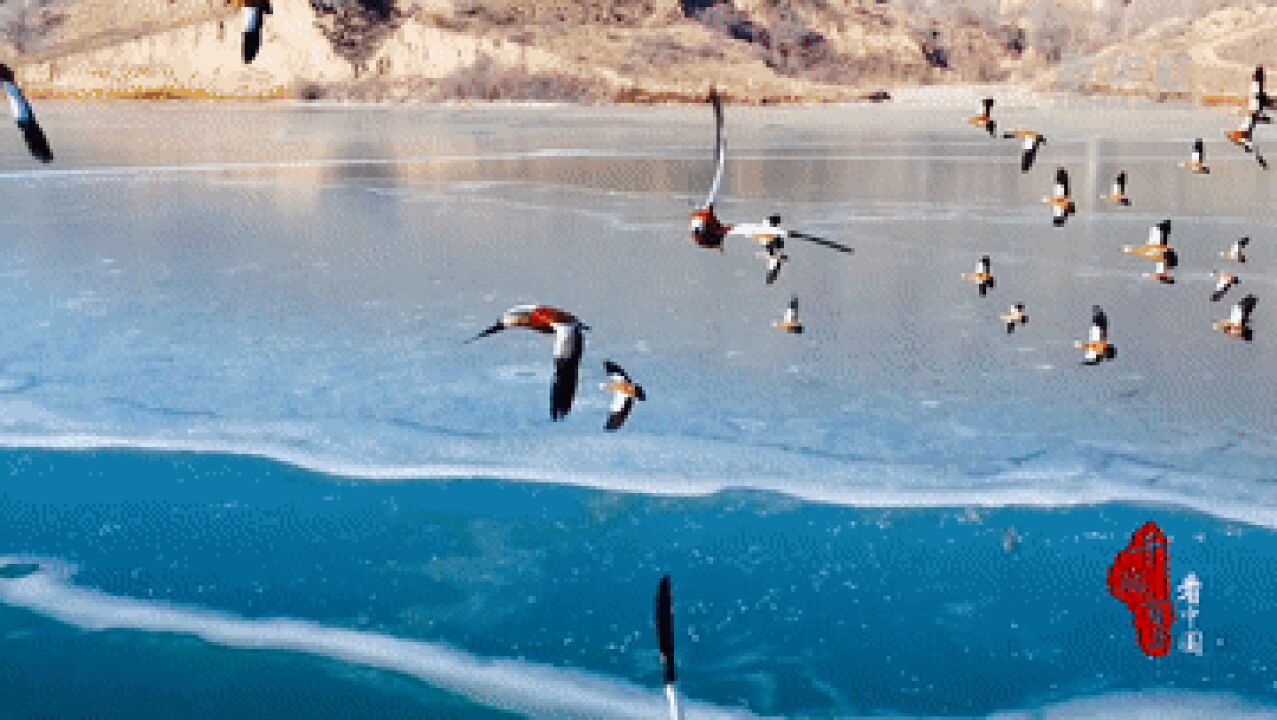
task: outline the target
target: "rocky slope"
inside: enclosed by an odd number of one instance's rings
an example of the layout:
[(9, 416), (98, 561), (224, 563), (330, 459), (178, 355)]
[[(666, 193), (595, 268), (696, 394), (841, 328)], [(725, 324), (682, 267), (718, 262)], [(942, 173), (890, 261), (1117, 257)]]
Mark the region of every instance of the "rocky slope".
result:
[[(1103, 71), (1115, 56), (1162, 54), (1164, 34), (1211, 35), (1220, 70), (1253, 54), (1226, 36), (1243, 30), (1248, 14), (1267, 19), (1267, 6), (1220, 9), (1224, 1), (1196, 0), (1193, 11), (1221, 13), (1142, 33), (1133, 45), (1117, 45), (1140, 11), (1115, 0), (974, 0), (964, 3), (904, 0), (278, 0), (266, 22), (262, 52), (251, 67), (239, 63), (240, 18), (229, 0), (24, 0), (22, 5), (0, 5), (0, 47), (33, 95), (133, 97), (280, 97), (430, 100), (455, 98), (599, 101), (653, 101), (699, 99), (712, 82), (737, 101), (845, 100), (904, 85), (1033, 81), (1043, 88), (1121, 89)], [(1203, 68), (1217, 66), (1204, 52), (1190, 55)], [(1096, 57), (1080, 72), (1078, 59)]]

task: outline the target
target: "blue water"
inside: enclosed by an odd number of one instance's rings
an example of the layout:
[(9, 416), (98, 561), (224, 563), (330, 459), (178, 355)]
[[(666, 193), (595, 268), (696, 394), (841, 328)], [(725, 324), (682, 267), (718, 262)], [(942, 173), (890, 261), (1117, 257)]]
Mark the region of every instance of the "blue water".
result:
[[(211, 454), (0, 451), (0, 554), (58, 559), (77, 568), (64, 582), (114, 598), (131, 598), (250, 618), (284, 617), (450, 646), (478, 656), (575, 669), (657, 690), (660, 676), (650, 616), (656, 578), (668, 571), (675, 579), (682, 685), (692, 699), (764, 715), (835, 717), (854, 715), (980, 715), (1120, 691), (1159, 689), (1224, 693), (1277, 707), (1277, 672), (1269, 666), (1277, 628), (1268, 611), (1277, 587), (1274, 533), (1181, 512), (1123, 506), (1058, 510), (864, 510), (814, 505), (768, 494), (730, 493), (698, 498), (655, 498), (574, 488), (485, 481), (351, 482), (260, 459)], [(305, 653), (229, 649), (182, 634), (129, 630), (85, 631), (27, 610), (0, 609), (0, 696), (15, 716), (174, 717), (491, 717), (495, 709), (392, 672), (353, 666)], [(1173, 577), (1195, 571), (1203, 581), (1204, 654), (1148, 659), (1138, 651), (1128, 612), (1106, 593), (1105, 569), (1136, 527), (1152, 518), (1170, 535)], [(1014, 526), (1023, 540), (1013, 552), (1002, 547), (1004, 529)]]
[[(1033, 173), (1019, 174), (1017, 146), (972, 134), (962, 103), (728, 111), (729, 160), (720, 210), (728, 223), (783, 213), (789, 224), (854, 245), (850, 258), (796, 246), (778, 285), (767, 288), (751, 246), (702, 253), (687, 242), (684, 219), (709, 180), (706, 108), (431, 108), (49, 103), (39, 109), (59, 161), (34, 168), (17, 142), (0, 151), (0, 463), (0, 553), (14, 577), (0, 577), (0, 717), (423, 717), (646, 718), (663, 716), (650, 613), (656, 578), (673, 573), (688, 717), (899, 715), (1164, 718), (1274, 717), (1272, 528), (1277, 528), (1277, 339), (1272, 175), (1217, 139), (1233, 119), (1186, 107), (998, 106), (1052, 138)], [(1202, 577), (1204, 656), (1142, 657), (1126, 609), (1106, 594), (1104, 572), (1132, 531), (1152, 518), (1172, 537), (1172, 574)], [(548, 420), (549, 344), (516, 332), (468, 346), (461, 342), (517, 302), (556, 303), (590, 323), (580, 394), (566, 422)], [(1206, 301), (1218, 252), (1242, 234), (1255, 237), (1240, 289), (1260, 295), (1253, 344), (1232, 342), (1210, 328), (1228, 307)], [(1149, 284), (1122, 247), (1168, 216), (1181, 260), (1175, 286)], [(603, 360), (620, 361), (649, 393), (620, 434), (604, 434)], [(1097, 301), (1107, 308), (1119, 360), (1083, 369), (1074, 348)], [(1070, 169), (1080, 212), (1054, 229), (1040, 200), (1058, 163)], [(1214, 174), (1198, 179), (1174, 171), (1192, 137), (1207, 137)], [(980, 255), (991, 254), (999, 286), (985, 299), (960, 278)], [(1116, 210), (1095, 200), (1119, 168), (1130, 172), (1133, 207)], [(807, 333), (795, 338), (772, 329), (791, 292), (800, 294)], [(1032, 323), (1008, 337), (996, 317), (1013, 302), (1026, 302)], [(1001, 542), (1012, 526), (1024, 540), (1012, 553)]]

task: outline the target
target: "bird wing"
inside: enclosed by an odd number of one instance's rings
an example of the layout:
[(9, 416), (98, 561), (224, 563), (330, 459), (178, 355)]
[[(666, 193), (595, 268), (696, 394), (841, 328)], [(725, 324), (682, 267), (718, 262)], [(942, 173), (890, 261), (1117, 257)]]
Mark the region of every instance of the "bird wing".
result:
[(53, 155), (47, 138), (38, 123), (33, 118), (25, 122), (19, 124), (26, 144), (31, 155), (42, 162), (47, 163), (53, 161)]
[(1127, 181), (1127, 176), (1124, 171), (1119, 173), (1115, 179), (1114, 186), (1114, 194), (1120, 196), (1124, 195)]
[(744, 236), (760, 242), (765, 242), (782, 237), (784, 233), (770, 225), (762, 223), (739, 223), (731, 227), (726, 234), (729, 236)]
[(1150, 226), (1149, 233), (1146, 245), (1155, 246), (1165, 246), (1167, 243), (1167, 237), (1164, 231), (1165, 226), (1161, 223)]
[(767, 285), (773, 285), (777, 279), (783, 265), (783, 261), (777, 256), (773, 256), (769, 261), (768, 269), (765, 280)]
[(1234, 245), (1235, 249), (1240, 250), (1246, 248), (1250, 242), (1250, 237), (1243, 237), (1238, 239)]
[(1028, 173), (1034, 163), (1040, 144), (1037, 136), (1026, 136), (1024, 139), (1021, 161), (1021, 167), (1022, 173)]
[(1193, 163), (1202, 163), (1204, 152), (1204, 142), (1200, 139), (1195, 140), (1193, 147), (1192, 156)]
[(14, 121), (20, 123), (34, 118), (33, 113), (29, 103), (22, 92), (19, 86), (14, 82), (4, 82), (4, 90), (9, 100), (12, 116)]
[(1250, 316), (1257, 304), (1257, 298), (1253, 295), (1247, 295), (1233, 308), (1233, 321), (1238, 324), (1244, 325), (1249, 323)]
[(623, 425), (630, 414), (635, 403), (635, 399), (627, 395), (620, 393), (614, 393), (613, 400), (610, 410), (610, 414), (606, 422), (605, 430), (610, 431), (614, 431), (618, 429)]
[(786, 237), (801, 240), (822, 246), (832, 250), (846, 254), (854, 254), (854, 249), (843, 244), (823, 238), (796, 231), (788, 231)]
[(1097, 308), (1093, 313), (1092, 324), (1090, 331), (1090, 338), (1091, 342), (1105, 342), (1107, 337), (1107, 316), (1102, 310)]
[(1070, 195), (1069, 188), (1069, 180), (1067, 172), (1064, 168), (1058, 168), (1055, 180), (1055, 193), (1056, 197), (1067, 197)]
[(579, 324), (560, 323), (553, 326), (555, 334), (554, 357), (555, 370), (551, 393), (551, 418), (557, 420), (569, 414), (577, 390), (579, 367), (583, 349), (583, 336)]
[(670, 577), (666, 575), (660, 579), (655, 604), (655, 623), (659, 650), (663, 665), (663, 677), (665, 684), (669, 685), (675, 682), (677, 678), (674, 655), (674, 636), (672, 612), (672, 594)]
[(713, 204), (720, 189), (725, 167), (725, 141), (723, 133), (724, 119), (721, 99), (715, 88), (711, 88), (709, 98), (713, 108), (715, 119), (715, 143), (714, 154), (715, 172), (711, 187), (705, 201), (705, 207)]
[(613, 383), (622, 382), (632, 382), (626, 372), (617, 364), (609, 360), (604, 363), (605, 372), (609, 373), (609, 378)]
[(242, 60), (244, 64), (251, 64), (256, 57), (260, 49), (262, 34), (260, 29), (253, 31), (245, 31), (242, 35)]

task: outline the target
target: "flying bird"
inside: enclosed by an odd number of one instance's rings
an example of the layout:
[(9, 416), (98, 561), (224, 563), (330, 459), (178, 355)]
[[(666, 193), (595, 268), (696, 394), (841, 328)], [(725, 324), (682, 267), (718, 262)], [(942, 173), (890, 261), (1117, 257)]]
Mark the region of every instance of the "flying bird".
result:
[(714, 153), (715, 173), (709, 193), (702, 205), (691, 213), (689, 227), (691, 238), (696, 245), (703, 248), (723, 250), (725, 241), (729, 235), (750, 237), (763, 246), (778, 238), (803, 240), (849, 254), (854, 252), (851, 248), (836, 242), (804, 233), (784, 229), (781, 225), (780, 215), (772, 214), (766, 223), (751, 223), (732, 225), (723, 223), (715, 213), (714, 204), (721, 185), (725, 167), (724, 117), (721, 98), (714, 87), (710, 89), (709, 98), (715, 116), (715, 146)]
[(1014, 303), (1008, 312), (1002, 314), (1000, 317), (1006, 328), (1006, 332), (1009, 334), (1013, 333), (1017, 325), (1026, 325), (1028, 321), (1028, 316), (1025, 311), (1025, 307), (1023, 303)]
[(1241, 148), (1245, 153), (1253, 155), (1261, 168), (1267, 169), (1268, 165), (1265, 159), (1258, 149), (1255, 143), (1254, 133), (1257, 121), (1257, 116), (1252, 114), (1244, 117), (1241, 125), (1238, 129), (1226, 132), (1226, 138), (1233, 144)]
[(242, 49), (242, 57), (244, 64), (251, 64), (260, 50), (262, 38), (264, 15), (273, 13), (273, 9), (269, 0), (241, 0), (241, 4), (244, 23)]
[(521, 327), (544, 334), (554, 334), (553, 356), (555, 369), (551, 393), (551, 418), (558, 421), (569, 414), (577, 388), (579, 367), (584, 347), (584, 334), (589, 328), (572, 315), (556, 308), (546, 306), (520, 305), (507, 310), (499, 320), (467, 342), (471, 342), (513, 328)]
[(854, 254), (854, 249), (843, 244), (820, 237), (797, 231), (785, 229), (780, 214), (771, 214), (764, 223), (742, 223), (730, 227), (727, 232), (728, 237), (743, 237), (751, 239), (756, 243), (765, 247), (778, 241), (799, 240), (811, 243), (846, 254)]
[(981, 297), (984, 297), (989, 289), (995, 287), (995, 279), (991, 272), (990, 256), (984, 255), (978, 262), (975, 272), (967, 273), (963, 273), (962, 277), (967, 280), (977, 284), (978, 290)]
[(756, 253), (757, 257), (765, 259), (767, 263), (766, 284), (770, 286), (774, 284), (784, 263), (788, 262), (789, 256), (783, 253), (784, 240), (778, 237), (768, 242), (765, 247), (765, 251)]
[(1171, 269), (1177, 266), (1178, 262), (1177, 252), (1169, 245), (1169, 238), (1171, 230), (1171, 221), (1167, 219), (1150, 226), (1148, 239), (1144, 245), (1124, 245), (1121, 250), (1125, 253), (1130, 254), (1165, 265), (1165, 269)]
[(1128, 206), (1132, 203), (1126, 194), (1127, 179), (1127, 175), (1125, 171), (1121, 171), (1115, 178), (1110, 191), (1108, 194), (1101, 196), (1102, 199), (1111, 203), (1123, 206)]
[(1070, 195), (1068, 174), (1065, 168), (1061, 167), (1057, 169), (1052, 195), (1043, 198), (1043, 202), (1050, 204), (1052, 209), (1053, 226), (1059, 227), (1064, 225), (1069, 215), (1075, 213), (1075, 205)]
[(1246, 263), (1246, 258), (1245, 249), (1250, 244), (1250, 237), (1242, 237), (1233, 243), (1227, 251), (1222, 251), (1218, 254), (1225, 259), (1242, 264)]
[(674, 638), (671, 581), (669, 575), (664, 575), (659, 582), (655, 603), (655, 622), (658, 644), (662, 665), (662, 673), (665, 692), (668, 703), (670, 720), (683, 720), (683, 711), (681, 698), (677, 686), (677, 673), (674, 652)]
[(969, 123), (978, 128), (984, 129), (990, 137), (995, 137), (997, 124), (991, 116), (992, 109), (994, 104), (994, 98), (984, 98), (982, 101), (982, 113), (969, 118)]
[(1227, 292), (1234, 286), (1240, 283), (1240, 279), (1236, 275), (1213, 269), (1212, 274), (1216, 281), (1215, 288), (1210, 298), (1212, 302), (1216, 302), (1222, 299)]
[(1084, 351), (1084, 364), (1094, 365), (1106, 360), (1114, 359), (1116, 355), (1116, 349), (1108, 340), (1108, 323), (1107, 316), (1099, 305), (1094, 305), (1092, 309), (1092, 319), (1087, 341), (1075, 341), (1075, 347)]
[(1180, 163), (1180, 167), (1182, 167), (1194, 174), (1210, 174), (1210, 168), (1204, 162), (1204, 142), (1199, 138), (1194, 141), (1190, 161)]
[(1015, 130), (1004, 134), (1004, 138), (1018, 138), (1022, 140), (1021, 173), (1028, 173), (1033, 165), (1040, 146), (1047, 143), (1047, 138), (1038, 132), (1030, 130)]
[(642, 387), (634, 383), (626, 372), (618, 365), (610, 361), (605, 361), (604, 368), (609, 376), (609, 382), (600, 386), (612, 394), (610, 413), (605, 426), (606, 431), (616, 431), (623, 425), (630, 414), (636, 401), (646, 401), (646, 396)]
[(799, 334), (803, 333), (804, 329), (802, 322), (798, 319), (798, 300), (797, 296), (792, 296), (789, 304), (782, 320), (772, 324), (781, 331), (793, 334)]
[(8, 97), (14, 121), (21, 132), (28, 149), (32, 156), (42, 162), (47, 163), (53, 161), (53, 155), (47, 138), (38, 123), (29, 102), (18, 85), (13, 70), (7, 65), (0, 62), (0, 79), (5, 93)]
[(1214, 328), (1229, 337), (1250, 342), (1253, 338), (1253, 333), (1250, 324), (1250, 317), (1257, 303), (1257, 298), (1249, 293), (1233, 306), (1229, 318), (1225, 320), (1219, 320), (1214, 323)]

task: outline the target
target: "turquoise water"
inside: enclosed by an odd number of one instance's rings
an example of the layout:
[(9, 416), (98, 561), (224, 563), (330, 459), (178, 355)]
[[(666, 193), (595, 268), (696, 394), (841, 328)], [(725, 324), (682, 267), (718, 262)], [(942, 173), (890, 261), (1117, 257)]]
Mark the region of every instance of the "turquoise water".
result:
[[(1277, 625), (1267, 614), (1277, 577), (1261, 570), (1277, 561), (1273, 533), (1181, 512), (1121, 506), (1059, 510), (864, 510), (814, 505), (767, 494), (731, 493), (699, 498), (655, 498), (575, 488), (481, 481), (410, 483), (351, 482), (260, 459), (210, 454), (14, 451), (0, 452), (0, 554), (38, 557), (75, 567), (55, 587), (96, 591), (88, 604), (106, 615), (124, 598), (247, 620), (282, 618), (441, 645), (484, 659), (507, 659), (514, 677), (526, 665), (575, 670), (657, 692), (660, 676), (650, 617), (655, 581), (665, 571), (674, 576), (683, 688), (694, 700), (762, 715), (832, 717), (852, 715), (982, 715), (1121, 691), (1154, 689), (1222, 693), (1277, 707), (1277, 673), (1269, 666)], [(15, 716), (172, 717), (497, 717), (505, 702), (498, 683), (487, 698), (458, 696), (454, 688), (309, 652), (237, 649), (154, 628), (86, 630), (91, 621), (55, 621), (45, 609), (24, 609), (1, 591), (0, 693)], [(1170, 537), (1174, 578), (1193, 570), (1203, 581), (1204, 654), (1148, 659), (1137, 649), (1128, 613), (1105, 589), (1105, 569), (1139, 524), (1156, 519)], [(1009, 553), (1002, 542), (1006, 527), (1016, 527), (1022, 543)], [(554, 716), (526, 706), (520, 714)]]
[[(1052, 138), (1031, 174), (1019, 173), (1017, 146), (971, 133), (969, 104), (727, 110), (729, 156), (720, 211), (728, 223), (782, 213), (790, 225), (855, 246), (850, 258), (796, 246), (778, 284), (767, 288), (752, 246), (700, 252), (685, 237), (686, 214), (710, 180), (707, 108), (467, 107), (44, 103), (39, 110), (59, 161), (34, 168), (16, 138), (0, 150), (0, 526), (0, 717), (419, 717), (648, 718), (664, 716), (650, 615), (657, 577), (674, 574), (682, 682), (695, 719), (762, 716), (1274, 717), (1272, 528), (1277, 528), (1277, 340), (1272, 177), (1218, 138), (1232, 118), (1178, 106), (999, 104), (1006, 122), (1036, 127)], [(1104, 571), (1135, 528), (1152, 518), (1171, 536), (1174, 580), (1193, 570), (1203, 579), (1204, 655), (1141, 656), (1126, 609), (1106, 594)], [(548, 420), (549, 347), (544, 338), (512, 333), (468, 346), (461, 343), (517, 302), (558, 304), (590, 324), (578, 402), (564, 423)], [(1255, 237), (1240, 289), (1260, 296), (1253, 343), (1232, 342), (1210, 328), (1228, 309), (1207, 301), (1219, 252), (1242, 234)], [(1181, 262), (1175, 286), (1154, 285), (1121, 249), (1168, 216)], [(648, 391), (622, 433), (605, 434), (604, 359), (622, 363)], [(1097, 301), (1108, 311), (1119, 360), (1083, 369), (1075, 349)], [(1041, 203), (1057, 164), (1070, 169), (1080, 212), (1055, 229)], [(983, 299), (961, 277), (981, 255), (991, 254), (998, 287)], [(1195, 136), (1208, 138), (1209, 179), (1175, 172)], [(807, 332), (798, 338), (773, 330), (791, 292), (800, 295)], [(1129, 171), (1132, 207), (1108, 208), (1097, 200), (1119, 168)], [(1023, 301), (1033, 322), (1008, 337), (997, 314)], [(1024, 538), (1014, 553), (1002, 548), (1008, 527)]]

